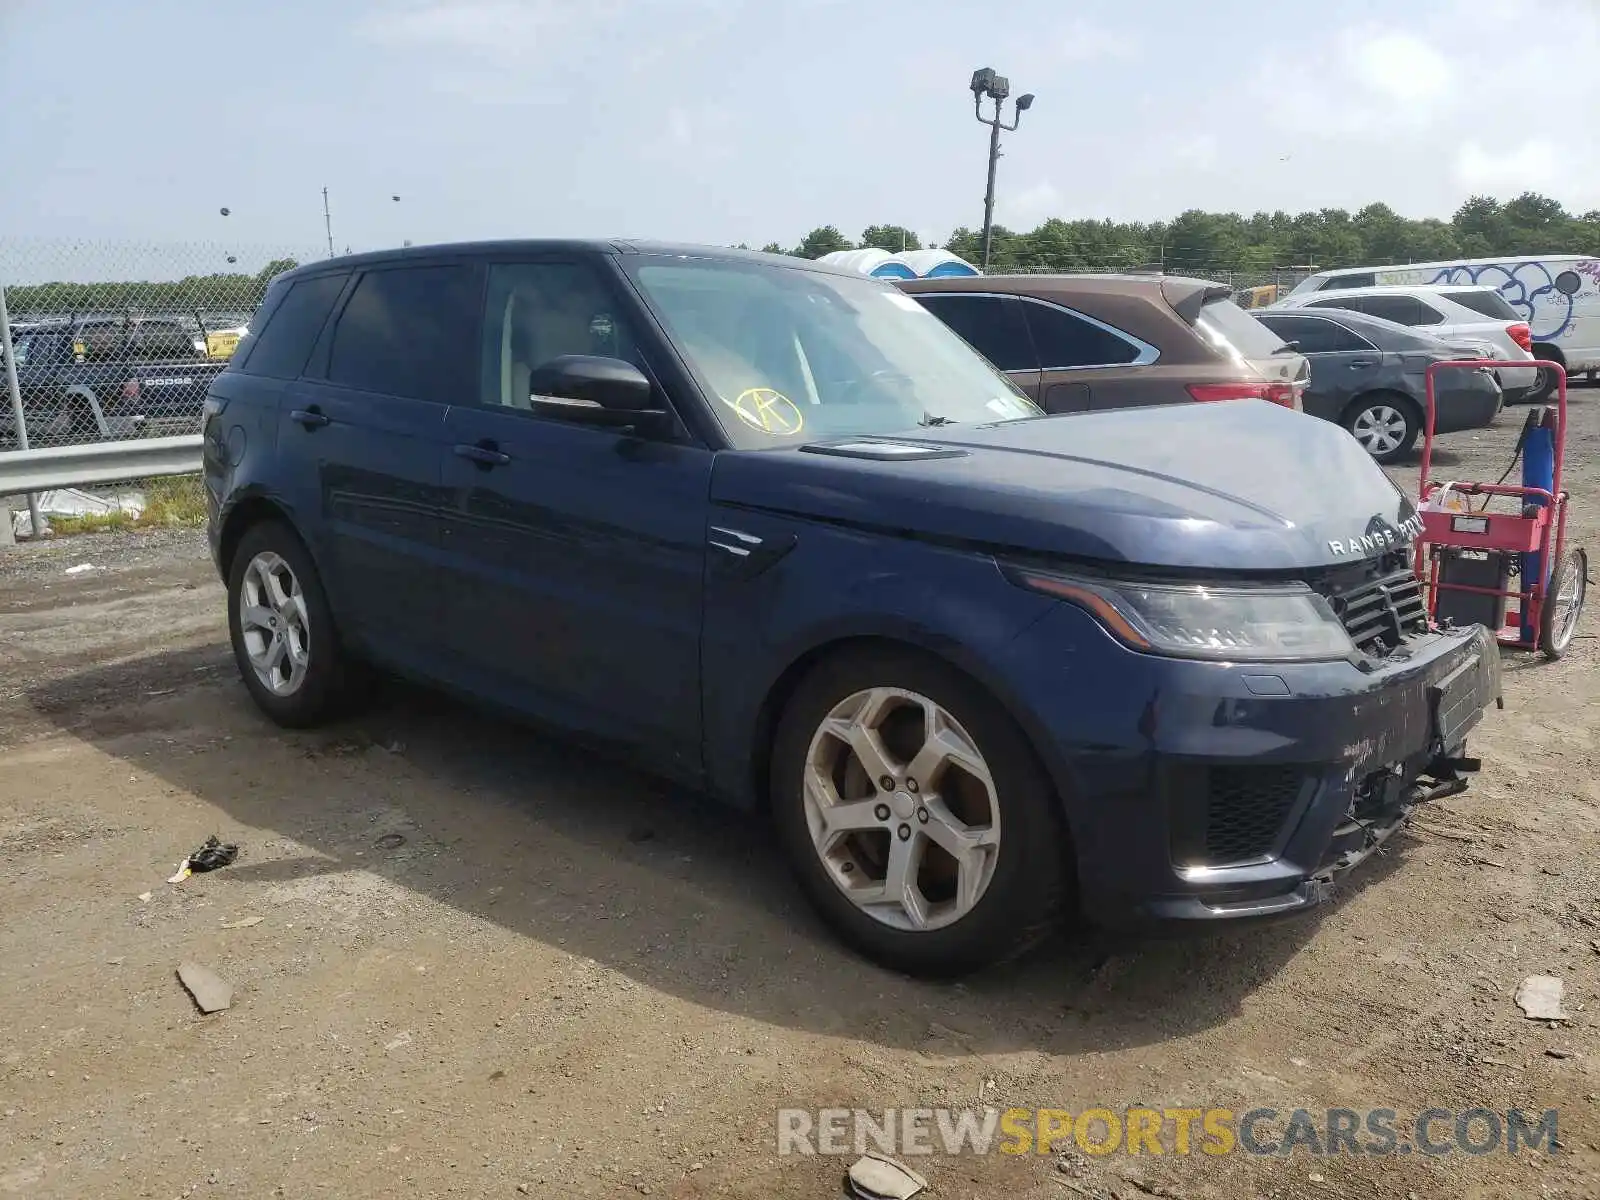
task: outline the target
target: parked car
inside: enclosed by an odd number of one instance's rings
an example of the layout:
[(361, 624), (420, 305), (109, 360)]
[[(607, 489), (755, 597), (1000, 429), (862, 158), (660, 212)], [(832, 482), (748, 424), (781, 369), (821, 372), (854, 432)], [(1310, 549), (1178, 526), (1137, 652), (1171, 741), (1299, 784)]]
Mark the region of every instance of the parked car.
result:
[(1536, 393), (1541, 381), (1538, 368), (1515, 366), (1516, 362), (1532, 361), (1530, 328), (1493, 289), (1482, 287), (1434, 287), (1417, 285), (1373, 287), (1353, 290), (1323, 291), (1293, 295), (1261, 312), (1291, 309), (1346, 309), (1392, 321), (1454, 343), (1475, 342), (1492, 344), (1508, 365), (1497, 372), (1508, 402), (1515, 402)]
[[(1306, 356), (1311, 364), (1310, 382), (1303, 400), (1305, 412), (1345, 426), (1377, 461), (1388, 464), (1410, 454), (1424, 426), (1427, 401), (1425, 375), (1430, 364), (1483, 357), (1473, 346), (1453, 346), (1398, 324), (1347, 310), (1331, 309), (1300, 312), (1262, 312), (1257, 319)], [(1493, 424), (1502, 409), (1502, 390), (1491, 368), (1452, 368), (1435, 373), (1435, 429), (1439, 434), (1482, 428)]]
[[(1294, 297), (1331, 289), (1365, 288), (1380, 285), (1470, 285), (1491, 287), (1529, 328), (1533, 357), (1562, 364), (1570, 375), (1600, 371), (1600, 256), (1566, 254), (1447, 260), (1429, 263), (1381, 266), (1321, 272), (1306, 279), (1291, 292)], [(1528, 398), (1535, 401), (1547, 398), (1554, 386), (1553, 373), (1542, 371)]]
[[(197, 427), (207, 387), (225, 364), (207, 362), (194, 337), (179, 321), (111, 318), (70, 318), (61, 320), (17, 323), (11, 328), (17, 375), (30, 444), (49, 445), (131, 436), (149, 423), (170, 424), (190, 432)], [(0, 442), (16, 441), (15, 419), (9, 405), (0, 404)]]
[(282, 726), (312, 726), (351, 703), (364, 664), (380, 664), (627, 753), (646, 767), (745, 807), (765, 808), (805, 893), (840, 936), (879, 962), (914, 973), (957, 974), (1026, 949), (1070, 911), (1089, 921), (1202, 925), (1309, 910), (1404, 823), (1438, 781), (1457, 781), (1467, 734), (1499, 691), (1499, 653), (1485, 628), (1430, 629), (1408, 554), (1421, 517), (1350, 436), (1263, 401), (1049, 417), (920, 305), (882, 280), (776, 255), (626, 242), (532, 241), (417, 248), (331, 259), (279, 276), (241, 348), (211, 386), (203, 434), (210, 532), (240, 674), (256, 705)]
[(945, 322), (1050, 413), (1243, 398), (1263, 399), (1296, 408), (1310, 371), (1307, 362), (1236, 304), (1228, 287), (1200, 280), (1157, 275), (1034, 275), (965, 277), (902, 281), (895, 284)]

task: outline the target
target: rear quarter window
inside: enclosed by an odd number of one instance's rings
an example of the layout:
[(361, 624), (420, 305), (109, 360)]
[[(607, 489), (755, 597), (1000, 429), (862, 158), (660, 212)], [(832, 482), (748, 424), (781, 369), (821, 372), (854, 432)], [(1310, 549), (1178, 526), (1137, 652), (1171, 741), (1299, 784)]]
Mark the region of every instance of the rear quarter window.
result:
[(1285, 343), (1281, 337), (1230, 299), (1218, 299), (1204, 305), (1197, 322), (1203, 335), (1213, 343), (1232, 347), (1241, 356), (1251, 359), (1266, 358), (1282, 349)]
[(299, 377), (321, 330), (348, 277), (347, 272), (296, 280), (266, 319), (266, 324), (255, 336), (251, 347), (240, 368), (246, 374), (289, 380)]
[(1494, 320), (1517, 321), (1523, 319), (1498, 292), (1476, 289), (1441, 292), (1443, 297), (1467, 308), (1476, 313)]

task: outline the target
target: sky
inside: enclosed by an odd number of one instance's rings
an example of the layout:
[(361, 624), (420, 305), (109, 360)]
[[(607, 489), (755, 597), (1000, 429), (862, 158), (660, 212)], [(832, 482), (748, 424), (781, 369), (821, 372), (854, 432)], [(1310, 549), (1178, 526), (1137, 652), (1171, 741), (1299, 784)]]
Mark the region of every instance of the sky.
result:
[(795, 243), (814, 226), (832, 223), (854, 238), (868, 223), (903, 223), (927, 239), (981, 224), (988, 132), (972, 118), (971, 71), (990, 65), (1037, 99), (1000, 159), (997, 220), (1024, 230), (1050, 217), (1155, 220), (1189, 209), (1294, 211), (1385, 202), (1407, 216), (1448, 216), (1468, 195), (1542, 191), (1578, 212), (1600, 208), (1600, 0), (1207, 0), (1122, 0), (1115, 4), (1044, 0), (280, 0), (245, 6), (173, 0), (0, 0), (0, 236), (321, 246), (325, 186), (339, 249), (505, 236), (631, 236), (723, 244)]

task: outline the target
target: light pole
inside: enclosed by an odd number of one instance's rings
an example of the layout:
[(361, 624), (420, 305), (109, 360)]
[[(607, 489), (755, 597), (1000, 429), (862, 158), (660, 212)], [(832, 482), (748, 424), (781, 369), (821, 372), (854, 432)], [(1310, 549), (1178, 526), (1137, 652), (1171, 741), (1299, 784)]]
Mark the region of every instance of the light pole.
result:
[[(329, 191), (328, 187), (322, 187), (323, 211), (329, 256), (331, 258), (335, 256), (334, 243), (331, 230), (331, 215), (329, 201)], [(391, 193), (391, 202), (398, 203), (401, 199), (400, 195)], [(348, 245), (346, 251), (347, 255), (349, 251)]]
[[(1000, 134), (1002, 130), (1009, 132), (1017, 129), (1023, 112), (1031, 107), (1035, 98), (1033, 94), (1024, 94), (1015, 100), (1015, 113), (1010, 125), (1002, 121), (1002, 103), (1010, 95), (1009, 79), (999, 75), (991, 68), (983, 68), (973, 73), (970, 85), (974, 98), (976, 120), (990, 127), (990, 137), (983, 231), (982, 270), (987, 271), (990, 264), (997, 164), (1000, 153)], [(993, 100), (994, 110), (992, 117), (984, 117), (982, 108), (985, 96)]]

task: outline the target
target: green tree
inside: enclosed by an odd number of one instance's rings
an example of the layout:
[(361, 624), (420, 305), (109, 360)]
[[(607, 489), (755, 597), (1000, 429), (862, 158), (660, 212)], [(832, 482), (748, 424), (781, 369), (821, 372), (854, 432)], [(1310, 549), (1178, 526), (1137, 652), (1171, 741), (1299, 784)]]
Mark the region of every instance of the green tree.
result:
[(921, 243), (916, 234), (901, 225), (873, 225), (864, 230), (859, 243), (861, 248), (878, 248), (892, 253), (922, 249)]
[(817, 259), (829, 253), (857, 248), (834, 225), (828, 225), (815, 229), (807, 234), (793, 253), (800, 257), (811, 259)]

